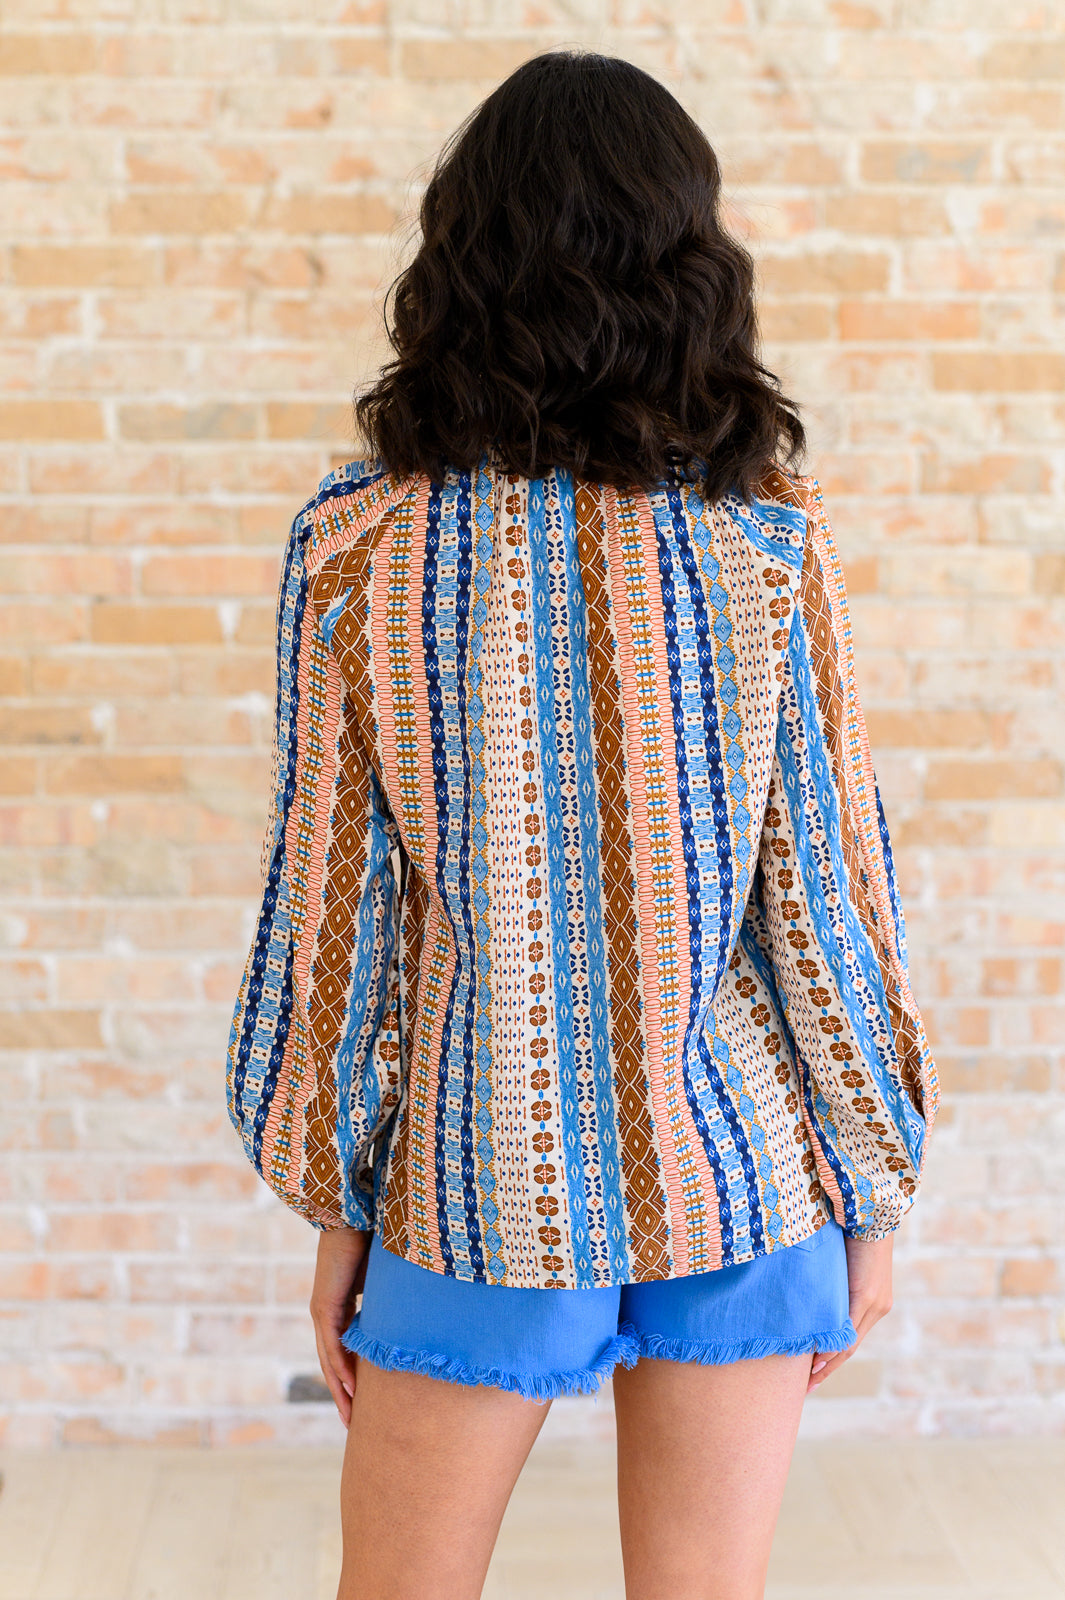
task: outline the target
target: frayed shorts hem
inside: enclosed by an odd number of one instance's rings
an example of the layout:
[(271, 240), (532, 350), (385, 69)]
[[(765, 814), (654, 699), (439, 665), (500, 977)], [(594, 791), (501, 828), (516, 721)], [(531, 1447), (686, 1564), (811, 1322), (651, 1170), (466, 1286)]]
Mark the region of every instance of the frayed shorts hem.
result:
[(566, 1396), (595, 1394), (619, 1365), (632, 1367), (640, 1355), (637, 1340), (622, 1330), (609, 1342), (596, 1360), (585, 1368), (534, 1375), (510, 1371), (497, 1367), (483, 1367), (430, 1351), (406, 1349), (362, 1333), (355, 1327), (346, 1330), (341, 1341), (346, 1348), (381, 1369), (416, 1373), (465, 1386), (487, 1386), (518, 1394), (526, 1400), (542, 1402)]
[(820, 1352), (835, 1353), (848, 1348), (857, 1342), (857, 1333), (850, 1318), (838, 1329), (805, 1335), (791, 1339), (772, 1337), (726, 1342), (671, 1338), (656, 1334), (641, 1333), (630, 1324), (619, 1327), (619, 1335), (629, 1335), (636, 1345), (640, 1357), (703, 1365), (723, 1365), (749, 1359), (758, 1359), (777, 1354), (792, 1355)]
[(730, 1342), (677, 1339), (641, 1332), (630, 1324), (622, 1325), (594, 1362), (587, 1367), (535, 1375), (473, 1364), (432, 1351), (407, 1349), (360, 1332), (357, 1326), (349, 1328), (341, 1338), (345, 1348), (382, 1370), (412, 1372), (465, 1386), (487, 1386), (518, 1394), (524, 1399), (541, 1403), (565, 1396), (594, 1395), (620, 1366), (630, 1370), (641, 1357), (700, 1365), (722, 1365), (779, 1354), (788, 1355), (842, 1351), (857, 1342), (850, 1318), (841, 1328), (791, 1339), (773, 1337)]

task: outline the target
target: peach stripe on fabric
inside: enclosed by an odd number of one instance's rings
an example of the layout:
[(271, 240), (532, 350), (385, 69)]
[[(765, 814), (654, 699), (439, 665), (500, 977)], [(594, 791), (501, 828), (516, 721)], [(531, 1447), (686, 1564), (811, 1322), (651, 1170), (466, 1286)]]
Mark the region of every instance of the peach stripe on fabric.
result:
[[(665, 792), (672, 860), (672, 884), (674, 900), (678, 908), (677, 962), (679, 1007), (675, 1073), (675, 1097), (681, 1123), (688, 1140), (699, 1175), (699, 1188), (707, 1200), (703, 1221), (706, 1233), (706, 1248), (700, 1253), (696, 1240), (689, 1235), (689, 1247), (693, 1271), (711, 1270), (722, 1263), (720, 1215), (712, 1200), (716, 1193), (716, 1182), (710, 1162), (690, 1112), (682, 1076), (683, 1045), (691, 996), (691, 964), (688, 937), (688, 896), (682, 839), (673, 733), (673, 712), (667, 671), (655, 673), (659, 724), (662, 730), (666, 773)], [(654, 512), (647, 495), (639, 494), (636, 499), (639, 536), (647, 581), (651, 642), (655, 661), (666, 663), (668, 654), (659, 577), (658, 543)]]
[[(335, 775), (335, 760), (342, 691), (340, 673), (334, 658), (321, 644), (316, 633), (313, 648), (302, 651), (299, 668), (299, 707), (297, 723), (298, 767), (296, 777), (296, 793), (304, 792), (304, 768), (314, 755), (320, 761), (313, 792), (313, 814), (306, 823), (308, 841), (300, 918), (302, 937), (296, 938), (296, 906), (293, 910), (294, 959), (293, 964), (294, 999), (300, 1010), (298, 1035), (303, 1041), (308, 1058), (303, 1064), (298, 1085), (291, 1086), (283, 1108), (276, 1092), (264, 1127), (263, 1148), (279, 1148), (275, 1143), (283, 1112), (287, 1128), (297, 1125), (316, 1082), (316, 1068), (309, 1044), (308, 983), (321, 906), (321, 887)], [(321, 745), (315, 751), (310, 738), (311, 721), (309, 716), (311, 664), (315, 656), (324, 675)], [(299, 846), (305, 812), (292, 809), (286, 824), (286, 860), (300, 861)], [(286, 1162), (289, 1183), (298, 1184), (301, 1141), (290, 1141)]]

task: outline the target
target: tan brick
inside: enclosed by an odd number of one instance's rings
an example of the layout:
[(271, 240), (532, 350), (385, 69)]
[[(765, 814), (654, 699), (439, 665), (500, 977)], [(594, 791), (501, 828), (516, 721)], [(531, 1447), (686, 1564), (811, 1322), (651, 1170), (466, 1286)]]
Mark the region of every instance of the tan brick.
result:
[(33, 495), (71, 494), (81, 497), (92, 494), (130, 496), (157, 495), (173, 491), (175, 473), (172, 459), (156, 451), (138, 450), (126, 445), (119, 449), (102, 446), (75, 449), (53, 446), (39, 452), (31, 449), (25, 452), (28, 487)]
[(911, 191), (893, 192), (848, 189), (841, 193), (831, 193), (825, 196), (825, 223), (840, 232), (868, 237), (884, 236), (891, 239), (910, 236), (925, 237), (938, 234), (948, 234), (951, 230), (949, 214), (943, 198), (935, 194), (915, 194)]
[(1059, 83), (1065, 73), (1065, 39), (1023, 39), (1011, 38), (995, 41), (987, 50), (981, 64), (982, 75), (992, 78), (1038, 80)]
[(758, 271), (764, 291), (769, 295), (839, 293), (885, 290), (888, 285), (890, 261), (885, 253), (874, 251), (849, 252), (844, 250), (826, 253), (766, 254), (759, 258)]
[(219, 599), (228, 596), (264, 597), (276, 593), (280, 567), (279, 555), (260, 556), (250, 553), (222, 554), (154, 555), (143, 564), (141, 579), (142, 592), (149, 596), (208, 596)]
[(3, 1021), (3, 1045), (6, 1050), (64, 1050), (84, 1048), (98, 1048), (101, 1044), (99, 1012), (92, 1010), (27, 1009), (21, 1011), (5, 1013)]
[(0, 695), (15, 697), (25, 694), (27, 688), (29, 663), (24, 657), (11, 655), (9, 656), (0, 656)]
[(151, 697), (167, 693), (172, 682), (173, 664), (156, 651), (125, 648), (112, 652), (97, 646), (89, 652), (80, 649), (36, 655), (31, 663), (33, 692), (41, 696), (140, 695)]
[(1015, 1257), (1005, 1260), (1002, 1268), (1001, 1291), (1006, 1296), (1027, 1298), (1049, 1295), (1057, 1292), (1061, 1282), (1061, 1274), (1057, 1263), (1051, 1257)]
[(70, 554), (54, 551), (35, 553), (9, 551), (3, 556), (0, 580), (9, 593), (35, 595), (80, 594), (85, 596), (129, 594), (132, 583), (132, 572), (128, 557), (113, 555), (105, 551), (80, 551)]
[(181, 759), (170, 755), (114, 753), (51, 758), (46, 768), (45, 781), (47, 792), (58, 795), (103, 795), (126, 792), (170, 792), (182, 788)]
[(304, 295), (259, 297), (250, 308), (252, 331), (265, 337), (290, 339), (299, 341), (335, 338), (342, 334), (352, 335), (369, 341), (378, 336), (379, 308), (369, 297), (357, 294), (316, 293), (310, 298)]
[(835, 320), (831, 306), (825, 300), (791, 298), (787, 299), (775, 299), (763, 298), (758, 309), (759, 320), (763, 336), (769, 340), (792, 341), (825, 340), (833, 336)]
[(41, 802), (36, 796), (28, 805), (10, 804), (0, 807), (0, 840), (5, 846), (15, 849), (62, 846), (71, 849), (92, 849), (98, 841), (99, 829), (90, 805), (76, 803), (72, 805)]
[(88, 1209), (82, 1211), (53, 1214), (49, 1231), (49, 1246), (56, 1251), (71, 1253), (156, 1252), (175, 1249), (178, 1241), (177, 1218), (162, 1211), (96, 1211)]
[(30, 400), (0, 400), (0, 438), (21, 440), (32, 439), (101, 439), (105, 435), (104, 420), (100, 406), (96, 402), (80, 400)]
[(541, 45), (524, 39), (477, 38), (468, 37), (461, 39), (451, 38), (425, 39), (409, 38), (402, 41), (400, 48), (400, 70), (403, 76), (412, 80), (465, 79), (494, 82), (501, 79), (540, 51)]
[(1035, 572), (1034, 589), (1037, 594), (1045, 596), (1065, 594), (1065, 553), (1049, 552), (1037, 556), (1035, 560)]
[(960, 461), (948, 461), (939, 456), (924, 456), (921, 461), (921, 489), (928, 492), (972, 494), (1001, 493), (1046, 494), (1051, 486), (1050, 464), (1044, 457), (993, 453)]
[(267, 205), (263, 221), (265, 227), (295, 234), (387, 233), (395, 224), (398, 214), (396, 208), (391, 202), (376, 194), (306, 193), (273, 197)]
[(914, 340), (964, 340), (976, 338), (980, 332), (980, 307), (973, 302), (911, 301), (866, 299), (840, 302), (839, 310), (840, 336), (845, 339), (883, 341)]
[(81, 601), (55, 597), (46, 605), (33, 598), (23, 602), (0, 602), (0, 636), (9, 647), (20, 643), (39, 648), (49, 644), (69, 643), (86, 638), (87, 606)]
[(1024, 351), (934, 352), (931, 357), (934, 388), (945, 390), (988, 391), (1039, 390), (1060, 391), (1065, 384), (1065, 354), (1051, 350)]
[(98, 40), (92, 32), (64, 30), (18, 33), (11, 32), (0, 35), (0, 74), (64, 75), (89, 73), (97, 70), (98, 54)]
[(997, 761), (988, 759), (961, 761), (942, 760), (930, 762), (925, 792), (929, 800), (985, 800), (1001, 798), (1013, 799), (1038, 796), (1056, 797), (1062, 793), (1062, 768), (1056, 761), (1047, 758), (1032, 760)]
[(251, 220), (253, 203), (250, 196), (239, 190), (231, 189), (209, 192), (192, 192), (181, 189), (143, 189), (112, 202), (109, 211), (109, 226), (118, 234), (228, 234), (246, 225)]
[(991, 720), (985, 711), (935, 711), (915, 709), (893, 710), (870, 706), (866, 711), (871, 743), (875, 747), (978, 748), (988, 743), (991, 732)]
[(118, 410), (119, 432), (123, 437), (140, 440), (254, 439), (259, 431), (259, 411), (255, 405), (218, 402), (188, 408), (164, 404), (137, 404), (120, 406)]
[(266, 408), (267, 433), (269, 437), (283, 439), (313, 439), (334, 441), (352, 436), (352, 412), (350, 404), (342, 406), (308, 402), (268, 402)]
[(181, 694), (202, 694), (243, 695), (256, 692), (272, 695), (274, 676), (273, 649), (246, 651), (197, 649), (186, 654), (180, 653), (176, 662), (177, 688)]
[(26, 706), (0, 705), (0, 744), (9, 745), (62, 744), (97, 744), (100, 740), (100, 734), (93, 723), (88, 708), (69, 706)]
[(199, 341), (214, 338), (234, 340), (243, 334), (247, 306), (231, 291), (176, 294), (167, 290), (130, 295), (122, 292), (97, 295), (96, 310), (102, 338), (157, 338), (159, 327), (165, 327), (170, 337)]
[(42, 340), (62, 335), (73, 335), (81, 331), (81, 307), (77, 296), (44, 294), (36, 295), (0, 296), (0, 337), (13, 337), (30, 340)]
[(841, 149), (832, 150), (806, 139), (763, 141), (744, 142), (737, 150), (735, 140), (729, 152), (723, 154), (723, 167), (726, 184), (791, 185), (833, 185), (842, 181), (844, 174)]
[(205, 605), (160, 604), (126, 605), (114, 603), (103, 603), (92, 606), (91, 635), (97, 643), (168, 646), (193, 643), (214, 644), (222, 640), (221, 621), (216, 607)]
[[(120, 505), (96, 504), (89, 510), (87, 540), (97, 546), (121, 545), (182, 547), (190, 544), (211, 545), (242, 542), (240, 531), (243, 514), (242, 507), (200, 504), (184, 501), (159, 502), (143, 500)], [(270, 532), (276, 538), (277, 524)]]
[(861, 155), (861, 176), (866, 182), (930, 184), (970, 184), (986, 182), (991, 173), (991, 151), (985, 142), (931, 139), (919, 141), (875, 139), (864, 144)]

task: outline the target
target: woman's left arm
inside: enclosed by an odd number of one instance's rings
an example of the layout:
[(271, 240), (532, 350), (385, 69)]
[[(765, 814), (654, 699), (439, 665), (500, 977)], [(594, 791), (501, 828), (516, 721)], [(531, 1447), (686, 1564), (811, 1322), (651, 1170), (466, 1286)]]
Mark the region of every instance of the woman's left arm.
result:
[(391, 858), (398, 836), (378, 779), (368, 758), (350, 699), (330, 646), (329, 584), (307, 578), (306, 554), (313, 527), (308, 508), (293, 523), (284, 561), (277, 612), (277, 687), (272, 798), (263, 852), (263, 896), (231, 1027), (227, 1079), (227, 1106), (253, 1166), (287, 1204), (320, 1229), (372, 1229), (374, 1213), (372, 1158), (374, 1144), (399, 1099), (398, 965), (397, 950), (398, 892)]

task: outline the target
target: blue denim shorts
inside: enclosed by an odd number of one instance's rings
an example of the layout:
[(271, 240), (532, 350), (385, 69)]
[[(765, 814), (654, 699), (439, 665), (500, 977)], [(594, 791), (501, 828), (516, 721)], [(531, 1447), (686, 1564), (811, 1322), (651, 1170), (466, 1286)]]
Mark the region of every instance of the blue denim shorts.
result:
[(857, 1340), (850, 1316), (845, 1241), (840, 1225), (830, 1218), (812, 1237), (752, 1260), (677, 1279), (607, 1288), (545, 1290), (474, 1283), (439, 1274), (393, 1255), (372, 1238), (361, 1306), (341, 1339), (345, 1347), (379, 1367), (420, 1373), (466, 1385), (489, 1385), (541, 1401), (563, 1395), (595, 1392), (619, 1364), (630, 1367), (641, 1357), (717, 1365), (769, 1355), (842, 1350)]

